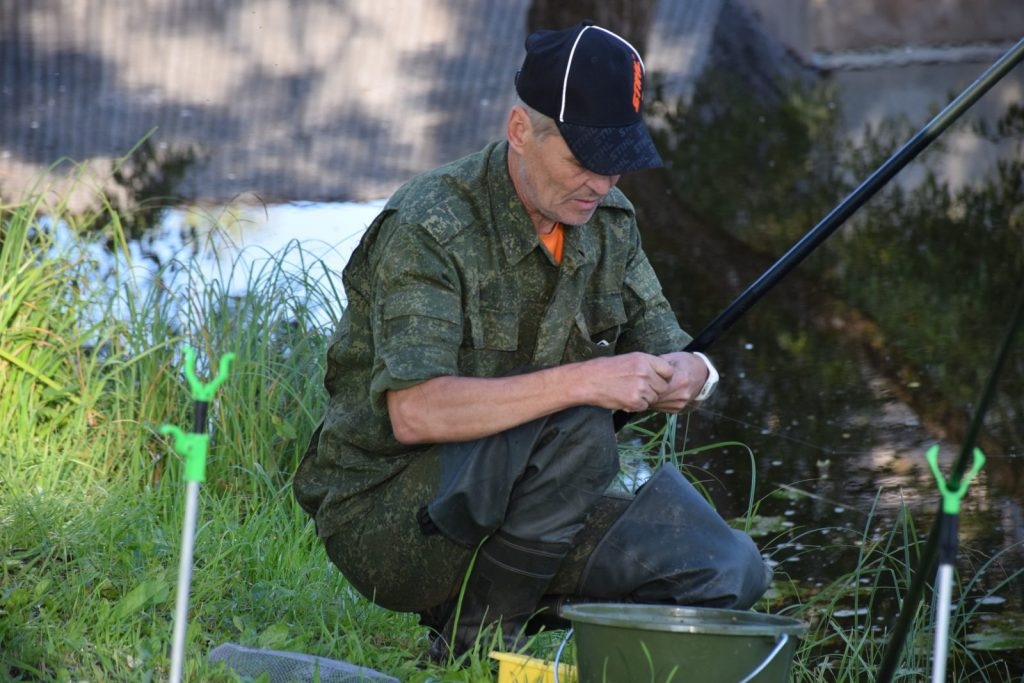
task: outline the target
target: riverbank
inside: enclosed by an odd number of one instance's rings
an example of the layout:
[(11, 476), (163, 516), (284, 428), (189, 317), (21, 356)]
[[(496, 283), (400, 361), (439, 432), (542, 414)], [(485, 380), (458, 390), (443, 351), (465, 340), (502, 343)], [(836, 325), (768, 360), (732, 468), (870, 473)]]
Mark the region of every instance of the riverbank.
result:
[[(428, 635), (412, 615), (385, 612), (358, 595), (326, 560), (309, 521), (290, 495), (289, 479), (323, 408), (322, 355), (330, 329), (318, 317), (340, 315), (337, 293), (325, 280), (286, 270), (285, 262), (318, 262), (292, 241), (268, 258), (237, 291), (226, 278), (210, 279), (203, 258), (168, 259), (153, 281), (179, 277), (185, 288), (132, 286), (128, 266), (103, 270), (106, 288), (83, 286), (100, 263), (85, 251), (70, 256), (37, 222), (40, 205), (4, 208), (0, 282), (2, 372), (0, 376), (0, 410), (10, 418), (0, 468), (0, 553), (3, 557), (0, 673), (12, 680), (97, 680), (148, 681), (166, 677), (184, 500), (183, 465), (160, 427), (192, 424), (190, 395), (182, 374), (184, 344), (197, 349), (200, 376), (209, 377), (223, 353), (237, 354), (230, 376), (217, 393), (210, 419), (213, 436), (201, 497), (186, 654), (187, 680), (232, 681), (240, 677), (205, 658), (220, 643), (307, 653), (368, 667), (410, 682), (487, 680), (494, 672), (485, 647), (462, 662), (439, 667), (424, 661)], [(812, 627), (796, 654), (794, 681), (859, 681), (868, 676), (884, 645), (884, 634), (875, 627), (876, 611), (905, 589), (907, 562), (921, 542), (911, 520), (903, 514), (881, 536), (871, 524), (828, 530), (812, 524), (786, 545), (795, 554), (814, 546), (855, 551), (856, 563), (812, 590), (781, 572), (770, 595), (757, 609), (802, 618)], [(953, 644), (953, 665), (989, 681), (1005, 680), (1007, 665), (959, 637)], [(922, 606), (905, 658), (906, 671), (927, 669), (931, 617)], [(638, 434), (636, 442), (689, 466), (699, 454), (666, 449), (666, 434)], [(983, 602), (960, 602), (954, 622), (978, 625)], [(561, 633), (534, 642), (540, 654), (550, 653)], [(126, 255), (132, 251), (116, 230), (107, 236)], [(749, 459), (755, 478), (764, 479), (760, 454)], [(761, 514), (735, 521), (748, 529), (763, 522)], [(789, 495), (770, 484), (758, 496)], [(633, 447), (624, 456), (643, 457)], [(247, 272), (228, 265), (224, 272)]]

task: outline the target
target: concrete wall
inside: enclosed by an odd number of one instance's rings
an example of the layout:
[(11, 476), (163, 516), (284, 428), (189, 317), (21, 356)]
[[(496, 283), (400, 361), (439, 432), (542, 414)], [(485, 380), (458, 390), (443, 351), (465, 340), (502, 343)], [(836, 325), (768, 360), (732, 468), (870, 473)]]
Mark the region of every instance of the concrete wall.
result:
[[(83, 174), (104, 183), (113, 164), (148, 134), (165, 159), (194, 148), (205, 161), (191, 168), (178, 190), (191, 200), (361, 200), (385, 197), (412, 174), (468, 153), (502, 134), (506, 110), (514, 100), (513, 77), (521, 59), (529, 0), (135, 0), (131, 2), (86, 2), (79, 0), (0, 0), (0, 200), (19, 197), (50, 169), (47, 179)], [(912, 120), (924, 123), (931, 105), (948, 101), (950, 91), (962, 89), (997, 56), (1002, 46), (975, 42), (941, 50), (941, 71), (918, 68), (922, 60), (900, 60), (905, 51), (882, 47), (912, 43), (922, 36), (952, 36), (964, 41), (1024, 35), (1022, 0), (934, 0), (935, 8), (920, 0), (660, 0), (656, 6), (646, 62), (675, 93), (685, 93), (711, 56), (732, 44), (730, 65), (750, 73), (755, 85), (774, 75), (789, 58), (780, 47), (763, 40), (758, 28), (737, 19), (736, 7), (753, 7), (761, 25), (807, 65), (824, 66), (839, 87), (851, 134), (891, 111), (905, 111)], [(1020, 69), (979, 107), (1023, 99)], [(866, 54), (883, 56), (871, 64), (849, 63)], [(95, 197), (95, 183), (85, 182), (83, 202)], [(868, 52), (824, 52), (848, 47), (871, 48)], [(62, 189), (75, 178), (56, 182)]]
[[(784, 0), (743, 0), (755, 12), (765, 30), (787, 44), (799, 59), (821, 70), (836, 88), (847, 135), (858, 141), (867, 127), (875, 127), (884, 119), (902, 115), (916, 130), (925, 125), (938, 110), (973, 83), (995, 62), (1024, 37), (1024, 3), (1019, 0)], [(961, 120), (940, 138), (951, 152), (940, 173), (953, 185), (965, 184), (988, 172), (999, 155), (1019, 154), (1019, 150), (996, 147), (972, 132), (969, 124), (981, 120), (991, 121), (1013, 103), (1024, 102), (1024, 65), (1018, 65), (962, 116)], [(913, 184), (922, 170), (912, 163), (898, 178)]]
[(31, 177), (63, 157), (90, 162), (90, 169), (101, 177), (150, 130), (159, 149), (168, 155), (194, 146), (208, 159), (190, 173), (182, 189), (186, 196), (223, 200), (241, 193), (257, 193), (264, 199), (370, 199), (389, 195), (399, 178), (476, 149), (501, 132), (524, 39), (527, 0), (470, 3), (465, 0), (133, 0), (129, 2), (83, 2), (79, 0), (0, 0), (0, 190), (11, 196)]
[(807, 55), (815, 53), (828, 54), (903, 48), (907, 46), (957, 46), (983, 44), (1001, 44), (1015, 42), (1024, 36), (1024, 2), (1015, 0), (746, 0), (762, 16), (768, 29), (800, 53)]
[[(47, 168), (64, 157), (87, 164), (84, 196), (110, 176), (111, 166), (151, 131), (157, 152), (166, 159), (194, 148), (206, 161), (191, 168), (178, 190), (191, 200), (361, 200), (385, 197), (412, 174), (461, 156), (502, 135), (508, 108), (514, 101), (513, 76), (522, 59), (529, 0), (141, 0), (106, 2), (76, 0), (0, 0), (0, 197), (20, 196)], [(723, 0), (663, 0), (656, 4), (648, 67), (664, 74), (670, 90), (683, 93), (700, 70)], [(68, 162), (46, 176), (50, 180), (80, 169)]]

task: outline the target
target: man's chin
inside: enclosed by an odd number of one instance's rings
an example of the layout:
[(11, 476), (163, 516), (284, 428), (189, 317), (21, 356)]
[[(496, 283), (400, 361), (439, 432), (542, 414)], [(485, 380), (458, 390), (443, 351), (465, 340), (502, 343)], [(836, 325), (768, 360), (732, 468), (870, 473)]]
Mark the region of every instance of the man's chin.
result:
[(595, 212), (597, 207), (595, 206), (587, 210), (575, 210), (566, 212), (560, 219), (563, 224), (572, 225), (581, 225), (588, 222), (591, 219)]

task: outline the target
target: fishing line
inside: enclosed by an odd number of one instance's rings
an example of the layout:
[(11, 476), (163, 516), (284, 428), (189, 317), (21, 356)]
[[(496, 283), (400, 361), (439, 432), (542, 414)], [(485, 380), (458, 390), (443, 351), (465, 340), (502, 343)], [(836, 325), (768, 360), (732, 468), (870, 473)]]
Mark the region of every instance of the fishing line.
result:
[(697, 412), (702, 415), (731, 422), (758, 432), (759, 437), (776, 439), (806, 447), (825, 455), (846, 456), (867, 456), (871, 454), (871, 450), (843, 450), (825, 446), (808, 440), (784, 434), (770, 429), (761, 424), (754, 423), (701, 407)]

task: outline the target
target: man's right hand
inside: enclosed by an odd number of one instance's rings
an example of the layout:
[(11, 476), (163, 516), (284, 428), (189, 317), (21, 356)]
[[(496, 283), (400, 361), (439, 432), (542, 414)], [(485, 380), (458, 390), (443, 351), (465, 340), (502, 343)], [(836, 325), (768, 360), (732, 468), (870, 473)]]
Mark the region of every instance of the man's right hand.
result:
[(394, 435), (401, 443), (411, 444), (462, 441), (491, 435), (534, 419), (579, 405), (597, 406), (615, 411), (641, 412), (658, 406), (670, 392), (675, 368), (669, 361), (654, 355), (637, 352), (599, 358), (505, 377), (481, 378), (450, 376), (435, 377), (405, 389), (388, 391), (386, 397)]
[(583, 392), (580, 403), (596, 405), (614, 410), (625, 410), (631, 412), (641, 412), (658, 403), (659, 399), (668, 391), (675, 369), (668, 361), (650, 354), (636, 352), (627, 354), (597, 358), (577, 364), (576, 369), (580, 379), (580, 387)]

